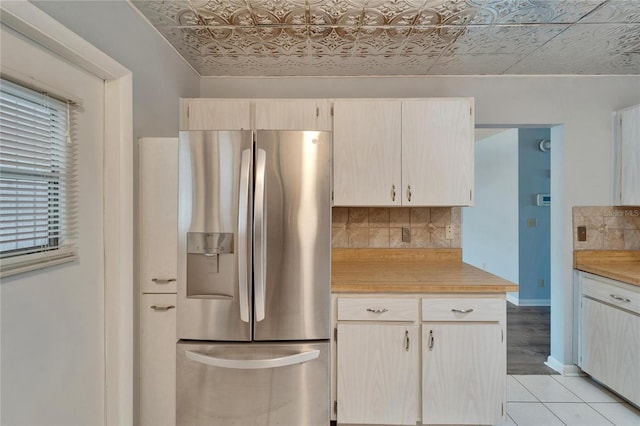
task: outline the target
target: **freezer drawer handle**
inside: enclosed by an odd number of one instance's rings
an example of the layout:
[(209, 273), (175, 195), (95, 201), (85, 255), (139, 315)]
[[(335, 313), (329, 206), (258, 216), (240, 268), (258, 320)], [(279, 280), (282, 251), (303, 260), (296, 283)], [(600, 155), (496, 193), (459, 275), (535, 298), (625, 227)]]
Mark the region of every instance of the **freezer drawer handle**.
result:
[(302, 363), (316, 359), (319, 357), (320, 350), (313, 350), (288, 356), (269, 359), (248, 360), (228, 359), (211, 357), (203, 354), (191, 351), (185, 351), (186, 357), (194, 361), (204, 364), (216, 367), (235, 369), (263, 369), (289, 366)]

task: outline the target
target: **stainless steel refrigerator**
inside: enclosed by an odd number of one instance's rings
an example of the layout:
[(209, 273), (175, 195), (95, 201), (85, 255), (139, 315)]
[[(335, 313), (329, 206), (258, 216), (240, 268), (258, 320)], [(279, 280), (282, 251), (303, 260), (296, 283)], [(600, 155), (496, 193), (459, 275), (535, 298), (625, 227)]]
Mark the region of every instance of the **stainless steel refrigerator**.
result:
[(330, 249), (330, 187), (331, 133), (314, 131), (188, 131), (179, 133), (179, 215), (177, 333), (177, 425), (266, 425), (296, 426), (329, 425)]

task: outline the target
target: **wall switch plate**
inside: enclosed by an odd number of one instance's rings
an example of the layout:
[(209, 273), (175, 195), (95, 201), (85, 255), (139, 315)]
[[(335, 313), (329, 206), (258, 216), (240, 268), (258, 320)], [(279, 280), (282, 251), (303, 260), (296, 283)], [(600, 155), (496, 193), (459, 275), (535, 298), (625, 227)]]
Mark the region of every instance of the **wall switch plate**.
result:
[(411, 237), (410, 228), (404, 227), (402, 229), (402, 242), (408, 243), (411, 241)]
[(445, 239), (447, 240), (451, 240), (453, 239), (454, 227), (453, 225), (447, 225), (445, 229)]
[(586, 226), (578, 226), (577, 229), (577, 240), (583, 242), (587, 240), (587, 235)]

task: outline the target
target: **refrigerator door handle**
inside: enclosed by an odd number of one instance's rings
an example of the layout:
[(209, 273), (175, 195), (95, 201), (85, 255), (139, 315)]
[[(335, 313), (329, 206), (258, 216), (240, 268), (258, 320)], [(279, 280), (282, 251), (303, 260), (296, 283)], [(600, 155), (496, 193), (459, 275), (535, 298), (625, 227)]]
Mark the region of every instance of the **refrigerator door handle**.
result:
[(238, 260), (240, 316), (242, 321), (249, 322), (249, 298), (248, 291), (249, 287), (248, 264), (248, 255), (250, 247), (247, 240), (248, 236), (248, 232), (247, 228), (249, 211), (249, 192), (251, 157), (251, 151), (248, 149), (242, 151), (241, 163), (239, 196), (238, 217), (238, 249), (237, 262)]
[(266, 218), (267, 212), (265, 208), (266, 202), (266, 187), (265, 183), (266, 161), (266, 151), (262, 149), (257, 149), (255, 189), (254, 233), (254, 265), (255, 295), (255, 309), (256, 321), (262, 321), (265, 317), (266, 289), (266, 250), (267, 222)]
[(243, 360), (219, 358), (213, 357), (192, 351), (185, 351), (186, 357), (193, 361), (216, 367), (236, 369), (262, 369), (284, 367), (299, 364), (313, 360), (319, 357), (320, 350), (312, 350), (292, 355), (268, 359)]

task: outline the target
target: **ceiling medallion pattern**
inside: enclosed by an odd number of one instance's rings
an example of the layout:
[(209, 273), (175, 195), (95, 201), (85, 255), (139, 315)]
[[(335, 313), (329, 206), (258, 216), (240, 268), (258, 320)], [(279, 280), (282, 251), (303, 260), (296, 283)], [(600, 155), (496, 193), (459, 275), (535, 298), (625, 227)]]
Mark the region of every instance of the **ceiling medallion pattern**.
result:
[(166, 0), (131, 0), (133, 4), (201, 75), (274, 76), (297, 75), (428, 75), (459, 74), (640, 74), (640, 0)]

